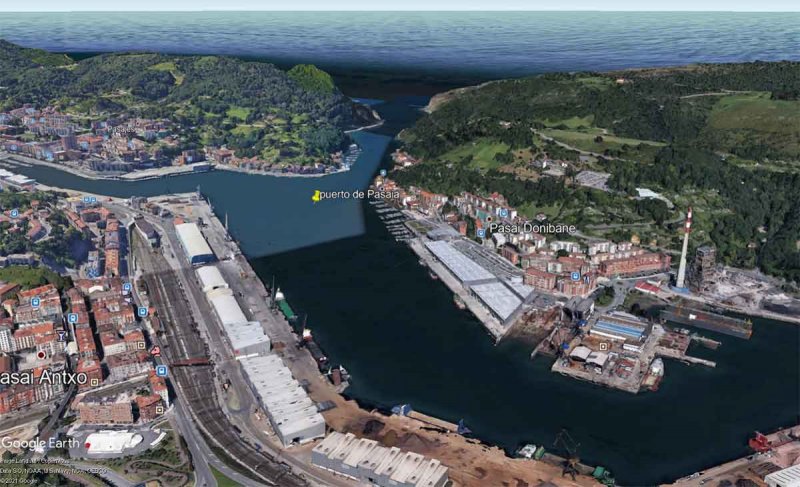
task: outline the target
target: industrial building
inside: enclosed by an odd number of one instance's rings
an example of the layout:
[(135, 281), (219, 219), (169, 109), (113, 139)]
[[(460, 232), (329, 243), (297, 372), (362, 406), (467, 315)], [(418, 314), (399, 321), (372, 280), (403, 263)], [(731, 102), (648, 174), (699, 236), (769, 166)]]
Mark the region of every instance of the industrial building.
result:
[(716, 269), (716, 249), (712, 246), (702, 246), (697, 248), (694, 262), (690, 270), (689, 279), (691, 286), (696, 289), (702, 289), (705, 284), (711, 281), (714, 276)]
[(261, 323), (257, 321), (252, 322), (236, 323), (225, 326), (226, 335), (231, 343), (236, 358), (243, 358), (269, 354), (271, 347), (271, 343), (270, 339), (264, 332)]
[(426, 248), (464, 285), (468, 285), (496, 281), (495, 275), (476, 263), (454, 247), (450, 243), (443, 241), (434, 241), (425, 243)]
[(212, 262), (217, 259), (201, 232), (198, 226), (194, 223), (183, 223), (174, 226), (178, 237), (191, 264), (195, 265)]
[(448, 483), (448, 468), (438, 460), (428, 458), (413, 452), (404, 452), (396, 447), (383, 447), (374, 440), (356, 437), (351, 433), (344, 434), (337, 432), (333, 432), (312, 450), (312, 464), (322, 468), (358, 481), (381, 487), (441, 487)]
[(159, 236), (157, 232), (152, 225), (148, 222), (142, 217), (140, 217), (135, 219), (135, 224), (137, 228), (141, 234), (148, 242), (152, 247), (157, 247), (159, 243)]
[(800, 465), (796, 465), (768, 474), (764, 479), (764, 480), (768, 487), (800, 487)]
[(275, 431), (284, 446), (303, 443), (325, 436), (326, 428), (325, 420), (298, 381), (293, 378), (289, 370), (278, 356), (273, 355), (242, 358), (240, 362), (244, 370), (246, 379), (270, 420)]
[(224, 325), (247, 322), (248, 320), (238, 303), (231, 290), (227, 288), (220, 288), (206, 293), (206, 294), (220, 321)]
[(249, 321), (217, 268), (212, 266), (203, 266), (196, 271), (207, 297), (217, 316), (233, 349), (235, 357), (240, 358), (269, 354), (271, 347), (271, 340), (264, 332), (260, 322), (256, 321)]
[(638, 320), (635, 316), (619, 312), (614, 312), (599, 317), (590, 330), (590, 335), (598, 335), (613, 340), (624, 341), (641, 342), (646, 337), (648, 330), (648, 325)]
[(522, 300), (500, 281), (473, 285), (470, 288), (474, 295), (504, 324), (522, 304)]
[(201, 284), (203, 291), (207, 293), (215, 289), (223, 288), (227, 288), (229, 287), (218, 268), (212, 265), (198, 267), (195, 271)]

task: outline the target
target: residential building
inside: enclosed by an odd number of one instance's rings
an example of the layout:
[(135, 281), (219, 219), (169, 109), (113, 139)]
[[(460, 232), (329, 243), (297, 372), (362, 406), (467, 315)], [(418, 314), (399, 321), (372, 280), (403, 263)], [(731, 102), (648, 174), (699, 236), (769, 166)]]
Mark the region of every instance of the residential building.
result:
[(534, 267), (530, 267), (526, 269), (524, 277), (524, 284), (531, 286), (540, 291), (552, 291), (556, 288), (557, 275), (549, 272), (543, 271)]
[(98, 397), (84, 397), (78, 405), (79, 419), (85, 424), (132, 424), (134, 421), (131, 398), (128, 394), (124, 393), (116, 396)]
[(161, 396), (157, 394), (150, 394), (152, 395), (141, 396), (137, 396), (135, 400), (137, 407), (139, 421), (144, 422), (152, 421), (164, 413), (164, 405)]

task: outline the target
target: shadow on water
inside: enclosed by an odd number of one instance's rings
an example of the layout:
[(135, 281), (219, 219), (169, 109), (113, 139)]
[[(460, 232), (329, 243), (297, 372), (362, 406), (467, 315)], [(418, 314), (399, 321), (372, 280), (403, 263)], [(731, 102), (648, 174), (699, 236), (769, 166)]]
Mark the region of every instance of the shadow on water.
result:
[(252, 261), (262, 279), (274, 275), (296, 312), (308, 313), (308, 325), (328, 355), (351, 371), (354, 380), (348, 394), (363, 403), (383, 408), (406, 402), (422, 411), (455, 422), (463, 418), (478, 437), (512, 451), (521, 443), (532, 442), (550, 448), (559, 430), (566, 427), (581, 445), (579, 452), (586, 463), (609, 466), (624, 485), (649, 485), (669, 481), (720, 462), (747, 454), (746, 441), (754, 429), (770, 430), (798, 422), (798, 345), (800, 327), (755, 319), (756, 331), (750, 341), (704, 332), (724, 344), (708, 356), (719, 363), (715, 370), (667, 360), (666, 376), (658, 392), (635, 395), (608, 390), (550, 373), (550, 360), (529, 361), (530, 347), (513, 341), (494, 346), (479, 321), (453, 304), (451, 293), (440, 282), (431, 280), (414, 253), (388, 235), (372, 209), (366, 208), (365, 235)]

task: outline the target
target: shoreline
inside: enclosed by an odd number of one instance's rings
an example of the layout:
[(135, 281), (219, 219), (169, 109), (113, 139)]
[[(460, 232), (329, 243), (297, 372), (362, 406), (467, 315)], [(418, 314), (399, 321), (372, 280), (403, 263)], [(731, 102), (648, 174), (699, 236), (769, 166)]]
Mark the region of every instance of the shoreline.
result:
[(171, 166), (149, 169), (118, 175), (106, 175), (93, 171), (89, 171), (71, 166), (31, 158), (17, 154), (1, 153), (0, 162), (13, 166), (34, 166), (45, 167), (68, 173), (81, 178), (98, 181), (138, 182), (148, 180), (211, 172), (217, 170), (234, 172), (260, 176), (284, 177), (291, 178), (304, 178), (323, 177), (346, 172), (350, 169), (339, 169), (329, 172), (314, 174), (299, 174), (293, 173), (256, 171), (238, 168), (222, 164), (210, 163), (208, 168), (204, 170), (195, 170), (190, 166)]
[[(398, 447), (436, 458), (449, 467), (451, 476), (461, 487), (481, 487), (487, 479), (495, 486), (519, 477), (532, 482), (538, 478), (546, 479), (558, 486), (587, 486), (596, 484), (590, 475), (594, 467), (580, 465), (581, 473), (575, 481), (561, 477), (561, 463), (564, 459), (549, 452), (541, 462), (512, 457), (500, 446), (476, 438), (472, 438), (456, 433), (457, 425), (416, 411), (407, 416), (383, 413), (346, 396), (346, 390), (338, 390), (319, 369), (311, 354), (306, 351), (291, 359), (291, 340), (301, 340), (288, 320), (278, 310), (269, 310), (267, 299), (248, 303), (253, 313), (269, 314), (273, 323), (265, 325), (276, 343), (283, 343), (284, 347), (272, 352), (282, 357), (296, 379), (309, 383), (309, 396), (317, 403), (331, 401), (337, 406), (323, 412), (327, 425), (332, 429), (381, 442), (388, 431), (395, 431), (401, 438)], [(209, 245), (217, 253), (235, 249), (233, 260), (242, 271), (243, 279), (251, 281), (252, 288), (257, 296), (270, 296), (264, 279), (256, 273), (247, 257), (243, 254), (235, 237), (225, 243), (219, 238), (226, 233), (224, 225), (207, 200), (203, 199), (204, 210), (209, 216), (205, 233)], [(291, 450), (281, 450), (285, 455), (300, 459), (309, 446), (299, 446)], [(383, 433), (365, 433), (365, 426), (375, 421), (383, 422)], [(471, 470), (472, 465), (480, 465), (486, 472), (487, 477), (477, 478)], [(462, 465), (464, 456), (473, 462)], [(414, 438), (423, 438), (423, 445), (419, 445)], [(409, 433), (408, 439), (401, 437)], [(182, 196), (192, 196), (183, 192)]]
[(463, 301), (466, 307), (475, 318), (479, 320), (488, 333), (493, 339), (496, 345), (502, 339), (510, 328), (505, 328), (493, 317), (487, 312), (483, 306), (464, 289), (442, 264), (440, 264), (430, 252), (426, 249), (418, 237), (407, 242), (407, 246), (426, 264), (427, 268), (436, 273), (440, 280), (446, 287)]
[[(363, 422), (370, 419), (378, 419), (389, 424), (402, 424), (405, 430), (413, 429), (418, 434), (426, 434), (429, 426), (414, 419), (392, 416), (385, 416), (368, 409), (359, 404), (355, 399), (349, 399), (345, 390), (344, 393), (336, 393), (344, 405), (331, 411), (330, 415), (336, 415), (334, 423), (345, 429), (350, 429), (354, 432), (360, 433), (359, 427), (363, 426)], [(487, 443), (494, 458), (496, 454), (501, 455), (505, 461), (512, 461), (516, 465), (522, 465), (528, 472), (536, 472), (535, 466), (543, 462), (533, 463), (511, 457), (506, 450), (492, 443)], [(83, 192), (70, 189), (48, 186), (48, 190), (63, 191), (76, 194)], [(212, 226), (222, 226), (218, 216), (214, 213), (215, 217)], [(449, 438), (459, 436), (448, 432), (443, 439), (449, 442)], [(249, 260), (244, 259), (249, 271), (255, 274)], [(469, 438), (459, 437), (468, 446), (471, 442)], [(347, 412), (357, 414), (359, 419), (352, 419)], [(265, 285), (263, 280), (259, 278), (257, 286), (261, 287)], [(547, 466), (552, 467), (552, 465), (545, 462), (542, 466)], [(482, 441), (479, 437), (474, 440)], [(98, 193), (97, 197), (104, 197)], [(573, 483), (565, 485), (579, 485)], [(341, 414), (336, 413), (337, 409)]]
[[(0, 151), (0, 162), (12, 166), (35, 166), (46, 167), (65, 172), (86, 179), (100, 181), (112, 181), (133, 182), (203, 173), (219, 170), (255, 175), (289, 178), (318, 178), (349, 172), (350, 167), (340, 167), (334, 170), (320, 173), (312, 173), (308, 174), (278, 171), (259, 171), (241, 168), (209, 161), (198, 163), (207, 165), (205, 169), (195, 170), (194, 165), (180, 166), (167, 166), (133, 171), (128, 173), (108, 175), (95, 171), (69, 165), (32, 158), (24, 155)], [(380, 119), (377, 123), (345, 131), (346, 135), (379, 127), (383, 125), (386, 120)]]

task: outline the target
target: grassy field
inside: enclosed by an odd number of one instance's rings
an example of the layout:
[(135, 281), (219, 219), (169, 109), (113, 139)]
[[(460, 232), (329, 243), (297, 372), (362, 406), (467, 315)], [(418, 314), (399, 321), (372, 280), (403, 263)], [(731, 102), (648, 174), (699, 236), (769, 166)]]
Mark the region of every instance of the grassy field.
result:
[[(627, 159), (651, 162), (659, 150), (667, 144), (660, 142), (620, 137), (609, 135), (603, 135), (596, 127), (583, 130), (569, 130), (547, 129), (542, 131), (542, 133), (558, 141), (581, 150), (602, 154), (607, 150), (620, 151), (619, 156)], [(602, 141), (595, 141), (597, 136), (602, 136)]]
[(548, 216), (548, 218), (552, 219), (560, 213), (561, 209), (561, 205), (539, 206), (538, 207), (531, 203), (525, 203), (527, 204), (518, 207), (518, 211), (522, 214), (532, 220), (539, 213), (543, 213)]
[(218, 487), (238, 487), (241, 485), (226, 476), (221, 472), (212, 466), (210, 466), (213, 475), (217, 483)]
[(31, 288), (50, 283), (61, 289), (68, 284), (67, 278), (64, 278), (47, 268), (43, 267), (32, 268), (28, 266), (13, 266), (0, 269), (0, 281), (18, 284), (26, 289)]
[(252, 109), (235, 106), (232, 106), (227, 110), (226, 115), (231, 118), (235, 118), (240, 120), (245, 121)]
[(797, 133), (800, 129), (800, 101), (771, 100), (769, 93), (754, 93), (756, 94), (734, 95), (722, 97), (712, 110), (708, 126), (714, 129), (758, 129), (773, 132), (792, 132)]
[(506, 144), (483, 138), (471, 143), (462, 145), (442, 155), (439, 159), (443, 161), (452, 162), (459, 162), (466, 158), (471, 157), (471, 161), (467, 166), (479, 169), (489, 169), (498, 167), (502, 164), (495, 160), (495, 156), (500, 153), (504, 153), (510, 148)]
[(765, 140), (771, 146), (790, 156), (800, 157), (800, 101), (771, 100), (769, 93), (756, 93), (721, 97), (711, 110), (706, 131), (729, 149), (751, 140)]
[(573, 117), (561, 120), (544, 120), (543, 122), (547, 127), (554, 128), (563, 126), (571, 129), (587, 128), (591, 127), (594, 120), (594, 115), (589, 115), (584, 117)]
[(175, 85), (181, 85), (185, 79), (185, 75), (180, 72), (174, 62), (163, 62), (158, 64), (154, 65), (150, 68), (157, 71), (166, 71), (170, 72), (175, 80)]

